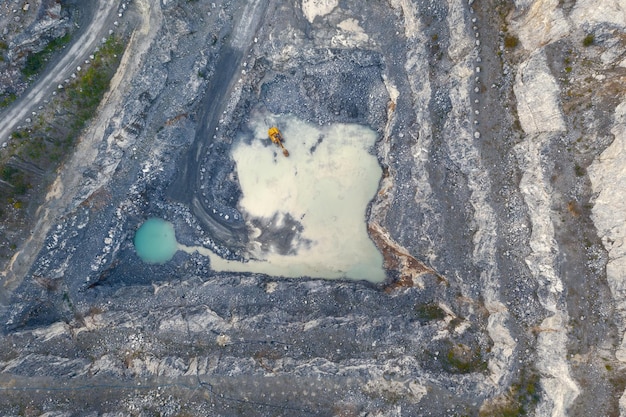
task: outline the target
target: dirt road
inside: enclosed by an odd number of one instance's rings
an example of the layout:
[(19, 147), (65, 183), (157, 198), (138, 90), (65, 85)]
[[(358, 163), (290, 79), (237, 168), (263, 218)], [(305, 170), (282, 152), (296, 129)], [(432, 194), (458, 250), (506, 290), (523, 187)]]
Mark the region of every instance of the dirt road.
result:
[[(217, 129), (218, 122), (227, 104), (237, 80), (238, 69), (251, 44), (252, 40), (265, 16), (268, 9), (269, 0), (255, 0), (248, 3), (243, 9), (231, 36), (231, 42), (223, 47), (216, 65), (215, 75), (206, 92), (201, 107), (200, 124), (193, 143), (188, 152), (184, 163), (169, 191), (169, 196), (173, 199), (189, 205), (199, 221), (219, 239), (227, 244), (238, 246), (247, 239), (243, 221), (238, 222), (232, 221), (225, 223), (223, 219), (216, 215), (216, 211), (200, 196), (202, 184), (200, 172), (203, 168), (202, 161)], [(209, 204), (215, 204), (212, 200)]]
[[(72, 207), (72, 201), (80, 190), (81, 173), (95, 160), (106, 127), (114, 115), (121, 96), (125, 93), (138, 69), (143, 56), (151, 45), (161, 24), (160, 8), (151, 6), (149, 0), (137, 0), (137, 9), (142, 20), (131, 37), (117, 72), (111, 81), (110, 90), (104, 97), (97, 116), (83, 134), (80, 142), (71, 158), (65, 163), (64, 168), (50, 188), (46, 201), (40, 210), (39, 220), (33, 226), (31, 236), (13, 257), (7, 269), (0, 274), (0, 308), (6, 304), (10, 293), (21, 281), (28, 271), (40, 250), (51, 227), (60, 216)], [(114, 18), (113, 8), (99, 8), (97, 13), (101, 12), (109, 15), (96, 16), (93, 22), (100, 22), (96, 26), (106, 30), (108, 17)], [(110, 5), (117, 2), (110, 0), (103, 0), (102, 4)], [(95, 43), (99, 39), (96, 34)]]
[(103, 37), (107, 36), (110, 29), (114, 27), (113, 23), (118, 16), (116, 8), (119, 2), (115, 0), (98, 0), (92, 19), (88, 26), (81, 29), (79, 38), (75, 40), (56, 64), (47, 70), (29, 90), (1, 115), (0, 124), (0, 145), (7, 141), (14, 128), (21, 123), (36, 109), (45, 98), (50, 96), (58, 87), (66, 79), (81, 65), (100, 43)]

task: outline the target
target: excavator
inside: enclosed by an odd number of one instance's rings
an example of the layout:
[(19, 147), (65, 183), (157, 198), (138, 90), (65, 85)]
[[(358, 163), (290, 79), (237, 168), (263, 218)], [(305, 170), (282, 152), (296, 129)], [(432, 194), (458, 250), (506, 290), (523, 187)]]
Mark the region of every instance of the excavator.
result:
[(271, 141), (275, 144), (281, 147), (284, 156), (287, 157), (289, 156), (289, 153), (282, 143), (283, 139), (280, 131), (276, 126), (272, 127), (268, 130), (268, 135)]

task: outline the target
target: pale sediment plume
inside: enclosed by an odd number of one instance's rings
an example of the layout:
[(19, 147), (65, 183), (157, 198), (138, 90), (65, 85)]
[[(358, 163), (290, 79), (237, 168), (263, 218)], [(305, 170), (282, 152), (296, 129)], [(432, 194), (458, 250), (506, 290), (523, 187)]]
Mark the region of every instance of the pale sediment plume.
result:
[(337, 28), (341, 30), (341, 32), (332, 38), (331, 43), (333, 46), (350, 47), (367, 47), (368, 45), (369, 37), (360, 25), (358, 20), (354, 19), (345, 19), (337, 25)]
[[(518, 102), (517, 109), (521, 126), (527, 134), (525, 141), (517, 146), (517, 155), (524, 173), (520, 186), (529, 209), (532, 226), (531, 255), (527, 260), (530, 269), (547, 292), (539, 292), (541, 304), (553, 315), (544, 320), (538, 331), (537, 350), (539, 354), (538, 369), (546, 374), (541, 382), (548, 398), (543, 398), (537, 409), (537, 415), (566, 415), (568, 405), (573, 403), (579, 388), (571, 381), (565, 357), (568, 336), (564, 328), (568, 321), (563, 285), (554, 267), (558, 253), (552, 253), (557, 247), (554, 237), (554, 227), (550, 217), (557, 218), (549, 208), (551, 203), (550, 174), (547, 170), (551, 162), (544, 157), (547, 146), (578, 130), (576, 124), (577, 114), (566, 123), (559, 108), (559, 102), (563, 96), (556, 79), (555, 65), (546, 62), (558, 63), (559, 59), (546, 54), (559, 41), (590, 48), (584, 56), (601, 64), (592, 69), (587, 80), (604, 80), (619, 63), (624, 45), (612, 37), (623, 31), (626, 24), (623, 2), (611, 0), (607, 1), (580, 0), (567, 5), (557, 0), (518, 0), (510, 27), (519, 37), (526, 59), (518, 68), (515, 92)], [(624, 151), (624, 118), (626, 107), (623, 102), (615, 110), (615, 120), (611, 131), (615, 140), (587, 169), (593, 193), (597, 196), (590, 201), (593, 205), (591, 217), (608, 255), (606, 278), (615, 303), (615, 319), (620, 344), (615, 352), (615, 358), (622, 362), (626, 361), (626, 343), (623, 338), (626, 330), (626, 286), (624, 282), (626, 267), (625, 252), (623, 248), (626, 211), (624, 192), (626, 188), (626, 157)], [(599, 135), (596, 112), (588, 126), (584, 135)], [(626, 415), (626, 392), (619, 401), (619, 408), (622, 416)], [(569, 82), (570, 89), (583, 81), (558, 77), (560, 82)], [(605, 37), (601, 47), (593, 50), (597, 37)], [(618, 88), (612, 87), (616, 99), (623, 100)], [(569, 66), (566, 57), (564, 73), (572, 72), (573, 66)], [(568, 90), (565, 100), (571, 98)], [(597, 53), (599, 60), (591, 57)], [(574, 107), (568, 106), (568, 114)], [(589, 88), (591, 94), (595, 88)]]
[(405, 35), (408, 40), (413, 40), (422, 36), (420, 30), (421, 24), (419, 19), (419, 15), (414, 4), (408, 0), (391, 0), (390, 3), (392, 8), (401, 10), (403, 14), (404, 20), (404, 25)]
[(568, 35), (570, 31), (570, 25), (561, 8), (558, 0), (542, 0), (534, 1), (530, 0), (518, 5), (518, 9), (521, 6), (525, 13), (522, 17), (513, 23), (513, 27), (518, 34), (521, 43), (525, 49), (531, 52), (543, 47), (547, 44), (558, 40)]
[(448, 2), (449, 8), (447, 18), (447, 23), (450, 34), (450, 44), (448, 48), (448, 53), (452, 61), (456, 63), (472, 58), (475, 59), (475, 52), (471, 51), (474, 44), (467, 35), (467, 31), (468, 25), (465, 2), (461, 0), (452, 0)]
[(266, 0), (253, 0), (246, 3), (245, 7), (237, 26), (231, 45), (235, 48), (245, 49), (251, 42), (259, 22), (261, 14), (260, 11), (268, 6)]
[[(380, 143), (378, 153), (391, 172), (394, 168), (390, 162), (392, 133), (397, 126), (395, 115), (395, 108), (401, 95), (410, 95), (413, 106), (411, 110), (415, 115), (415, 123), (396, 134), (411, 137), (414, 141), (409, 151), (413, 158), (415, 168), (413, 173), (416, 184), (414, 188), (414, 201), (427, 215), (431, 219), (436, 220), (439, 216), (431, 204), (433, 194), (426, 165), (429, 159), (429, 150), (432, 140), (432, 128), (430, 119), (429, 104), (432, 93), (431, 84), (428, 76), (429, 68), (427, 60), (426, 39), (419, 31), (419, 22), (417, 12), (410, 2), (395, 0), (390, 3), (395, 10), (402, 11), (405, 22), (405, 34), (412, 46), (407, 52), (403, 67), (411, 91), (402, 92), (385, 76), (385, 85), (390, 98), (388, 105), (387, 120), (383, 139)], [(386, 211), (393, 200), (397, 185), (394, 181), (396, 174), (392, 172), (382, 180), (371, 211), (371, 218), (380, 220), (386, 215)], [(432, 261), (436, 255), (434, 249), (424, 254), (428, 261)]]
[(541, 149), (551, 137), (549, 134), (531, 135), (522, 143), (515, 148), (523, 174), (520, 186), (520, 190), (528, 207), (532, 232), (529, 243), (531, 252), (526, 261), (532, 275), (539, 284), (538, 299), (549, 315), (541, 324), (537, 341), (538, 369), (542, 374), (542, 386), (545, 392), (537, 410), (538, 416), (563, 416), (580, 391), (570, 374), (567, 359), (567, 332), (565, 325), (568, 319), (567, 308), (563, 295), (563, 284), (554, 269), (556, 243), (554, 239), (554, 229), (550, 213), (550, 193), (541, 162)]
[(582, 29), (586, 31), (591, 31), (598, 26), (607, 24), (615, 27), (624, 28), (626, 24), (626, 15), (623, 1), (617, 0), (598, 1), (592, 0), (577, 0), (569, 13), (564, 13), (563, 2), (558, 0), (516, 0), (516, 8), (524, 14), (513, 22), (513, 27), (525, 49), (532, 52), (549, 44), (571, 36), (573, 31)]
[(623, 28), (626, 26), (626, 13), (623, 0), (607, 0), (603, 1), (587, 0), (577, 0), (570, 16), (573, 22), (580, 26), (583, 26), (608, 23), (608, 24)]

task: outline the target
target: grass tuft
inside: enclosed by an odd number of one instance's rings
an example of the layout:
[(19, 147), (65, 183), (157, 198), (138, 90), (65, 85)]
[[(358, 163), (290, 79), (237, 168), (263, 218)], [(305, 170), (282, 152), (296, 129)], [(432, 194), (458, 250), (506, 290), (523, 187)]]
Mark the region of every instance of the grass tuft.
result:
[(505, 48), (510, 49), (516, 48), (519, 44), (519, 40), (517, 37), (510, 35), (506, 35), (504, 39), (504, 44)]
[(44, 67), (49, 57), (69, 43), (71, 39), (71, 35), (69, 33), (61, 37), (52, 39), (42, 51), (30, 54), (27, 58), (25, 66), (22, 70), (23, 77), (29, 78), (38, 74)]

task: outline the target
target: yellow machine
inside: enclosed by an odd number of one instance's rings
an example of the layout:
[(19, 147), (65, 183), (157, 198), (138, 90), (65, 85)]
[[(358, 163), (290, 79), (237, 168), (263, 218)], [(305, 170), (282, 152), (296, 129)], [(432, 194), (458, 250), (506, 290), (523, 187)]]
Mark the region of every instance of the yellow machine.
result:
[(278, 128), (274, 126), (275, 127), (271, 127), (268, 131), (268, 135), (271, 140), (274, 144), (276, 144), (281, 147), (282, 150), (285, 157), (289, 157), (289, 153), (282, 143), (283, 139), (281, 133)]

